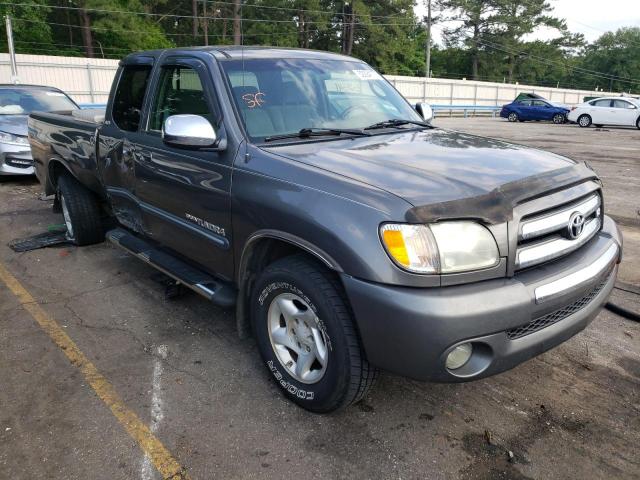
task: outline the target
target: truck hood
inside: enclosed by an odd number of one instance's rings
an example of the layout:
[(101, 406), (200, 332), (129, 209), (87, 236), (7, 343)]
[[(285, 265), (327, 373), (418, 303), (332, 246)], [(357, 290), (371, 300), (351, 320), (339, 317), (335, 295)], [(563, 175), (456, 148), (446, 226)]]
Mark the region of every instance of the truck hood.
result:
[[(399, 132), (394, 134), (352, 138), (336, 141), (303, 143), (263, 147), (266, 151), (351, 178), (385, 190), (404, 199), (414, 206), (422, 206), (484, 196), (508, 184), (520, 183), (524, 179), (531, 177), (538, 179), (556, 171), (566, 169), (572, 170), (576, 165), (575, 161), (548, 152), (487, 138), (441, 129)], [(558, 185), (551, 183), (547, 188)]]
[(15, 135), (23, 136), (27, 136), (28, 128), (28, 115), (0, 115), (0, 131), (8, 133)]

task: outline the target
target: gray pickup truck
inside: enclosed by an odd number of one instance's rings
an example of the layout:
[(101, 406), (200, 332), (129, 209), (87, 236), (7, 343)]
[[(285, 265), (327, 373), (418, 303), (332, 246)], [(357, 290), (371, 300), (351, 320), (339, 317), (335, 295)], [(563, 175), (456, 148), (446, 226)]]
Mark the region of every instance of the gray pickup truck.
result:
[(29, 137), (38, 177), (47, 194), (57, 194), (54, 206), (62, 211), (70, 237), (80, 246), (107, 239), (222, 307), (235, 307), (239, 334), (254, 336), (267, 369), (289, 398), (307, 410), (327, 413), (361, 399), (381, 369), (424, 381), (455, 382), (474, 380), (505, 371), (565, 341), (586, 327), (599, 311), (612, 290), (621, 256), (621, 236), (614, 222), (603, 213), (602, 183), (587, 164), (530, 148), (432, 127), (426, 105), (412, 106), (371, 67), (355, 59), (325, 52), (272, 48), (204, 47), (136, 53), (121, 60), (105, 112), (70, 115), (34, 112), (29, 119)]

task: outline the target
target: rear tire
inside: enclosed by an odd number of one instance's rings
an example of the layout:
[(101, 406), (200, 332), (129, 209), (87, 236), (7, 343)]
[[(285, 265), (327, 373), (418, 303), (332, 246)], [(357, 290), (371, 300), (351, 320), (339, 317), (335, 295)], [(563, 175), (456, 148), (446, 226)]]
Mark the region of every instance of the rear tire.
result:
[(636, 122), (636, 126), (639, 130), (640, 128), (640, 117), (639, 117)]
[(509, 122), (517, 122), (519, 119), (518, 114), (514, 112), (510, 112), (507, 118)]
[(58, 179), (57, 195), (59, 200), (67, 230), (67, 237), (79, 246), (101, 243), (104, 239), (104, 230), (102, 224), (100, 206), (94, 194), (69, 174), (63, 174)]
[(578, 125), (581, 127), (586, 128), (590, 126), (592, 122), (592, 120), (590, 116), (586, 114), (582, 114), (577, 120)]
[(303, 255), (295, 255), (275, 261), (264, 270), (257, 281), (251, 297), (252, 324), (261, 357), (286, 397), (306, 410), (318, 413), (328, 413), (345, 407), (361, 399), (372, 386), (377, 376), (377, 369), (369, 365), (362, 349), (352, 313), (342, 287), (330, 271)]

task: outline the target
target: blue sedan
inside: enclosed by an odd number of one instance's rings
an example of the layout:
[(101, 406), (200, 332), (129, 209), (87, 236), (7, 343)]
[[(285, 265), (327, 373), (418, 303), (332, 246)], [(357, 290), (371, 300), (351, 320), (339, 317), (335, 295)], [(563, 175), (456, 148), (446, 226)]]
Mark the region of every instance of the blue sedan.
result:
[(511, 122), (533, 120), (546, 120), (553, 121), (553, 123), (560, 124), (565, 122), (569, 109), (555, 105), (544, 100), (536, 99), (521, 99), (505, 105), (501, 108), (500, 116), (507, 119)]

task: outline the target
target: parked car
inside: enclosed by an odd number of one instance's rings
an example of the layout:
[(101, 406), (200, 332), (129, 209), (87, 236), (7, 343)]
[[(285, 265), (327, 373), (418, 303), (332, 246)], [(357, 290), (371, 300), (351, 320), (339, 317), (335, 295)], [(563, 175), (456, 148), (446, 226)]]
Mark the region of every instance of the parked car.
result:
[(65, 93), (55, 88), (42, 86), (5, 84), (0, 86), (0, 175), (13, 175), (34, 174), (33, 163), (27, 136), (28, 115), (34, 111), (70, 111), (79, 108)]
[(507, 119), (511, 122), (534, 120), (547, 120), (557, 124), (565, 123), (569, 109), (563, 106), (559, 106), (542, 99), (531, 99), (526, 98), (515, 100), (511, 103), (503, 106), (500, 112), (500, 116)]
[(277, 48), (203, 47), (145, 52), (124, 57), (116, 75), (103, 122), (50, 113), (32, 113), (29, 122), (29, 138), (36, 163), (36, 173), (47, 194), (55, 193), (71, 238), (80, 246), (105, 239), (103, 215), (114, 217), (120, 225), (106, 233), (107, 239), (222, 307), (235, 306), (239, 334), (254, 334), (264, 365), (288, 398), (313, 412), (329, 412), (363, 398), (381, 369), (421, 380), (458, 383), (500, 373), (567, 340), (591, 323), (613, 289), (621, 253), (621, 236), (613, 220), (603, 214), (602, 186), (595, 172), (585, 164), (535, 149), (432, 127), (423, 105), (411, 106), (380, 74), (358, 59), (324, 52)]
[(581, 127), (588, 127), (592, 124), (598, 127), (605, 125), (635, 126), (640, 130), (640, 100), (629, 97), (606, 97), (588, 101), (572, 108), (568, 116), (568, 120), (576, 123)]

